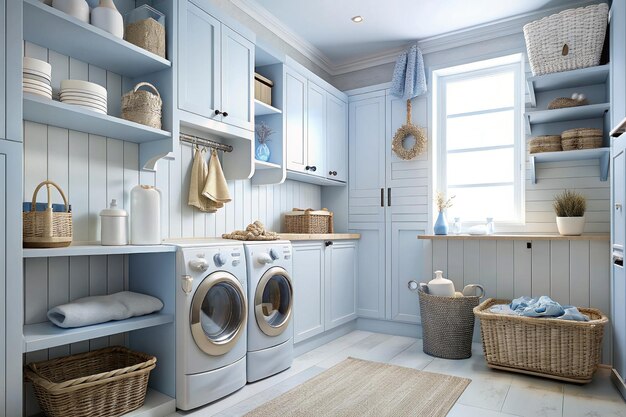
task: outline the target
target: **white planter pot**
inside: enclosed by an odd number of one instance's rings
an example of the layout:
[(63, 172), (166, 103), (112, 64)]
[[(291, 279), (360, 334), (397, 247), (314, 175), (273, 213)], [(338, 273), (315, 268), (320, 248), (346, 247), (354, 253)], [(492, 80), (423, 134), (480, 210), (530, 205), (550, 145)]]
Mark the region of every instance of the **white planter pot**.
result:
[(557, 217), (556, 220), (558, 230), (561, 235), (566, 236), (577, 236), (582, 234), (584, 229), (585, 221), (585, 217), (583, 216), (581, 217)]

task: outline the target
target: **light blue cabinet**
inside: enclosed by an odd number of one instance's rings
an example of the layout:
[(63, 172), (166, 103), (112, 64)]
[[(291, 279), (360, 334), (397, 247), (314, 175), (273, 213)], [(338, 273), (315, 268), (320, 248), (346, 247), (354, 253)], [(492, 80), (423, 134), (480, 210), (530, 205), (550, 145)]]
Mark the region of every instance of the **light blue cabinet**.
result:
[(294, 301), (293, 305), (294, 313), (294, 344), (324, 332), (324, 301), (325, 295), (323, 285), (324, 265), (324, 250), (321, 242), (293, 243), (293, 271)]
[(325, 174), (328, 179), (346, 182), (348, 178), (348, 106), (347, 102), (338, 98), (332, 94), (327, 93), (326, 98), (326, 117), (327, 121), (326, 136), (326, 165)]
[(622, 1), (614, 1), (611, 8), (610, 35), (610, 44), (611, 86), (611, 92), (610, 96), (611, 106), (611, 126), (615, 126), (626, 117), (626, 77), (623, 76), (626, 71), (626, 47), (623, 40), (626, 39), (626, 2)]
[(307, 91), (307, 106), (306, 110), (307, 118), (307, 133), (304, 138), (305, 146), (307, 150), (307, 166), (304, 167), (306, 171), (309, 166), (308, 174), (319, 177), (326, 177), (326, 128), (327, 124), (326, 103), (326, 91), (312, 82), (308, 80)]
[(325, 254), (325, 297), (326, 301), (325, 306), (325, 329), (326, 331), (353, 320), (357, 318), (356, 305), (356, 261), (357, 241), (334, 241), (332, 245), (326, 247)]
[[(0, 104), (0, 138), (6, 138), (6, 45), (6, 30), (0, 30)], [(6, 23), (6, 0), (0, 0), (0, 21), (4, 28)]]
[(306, 172), (308, 154), (305, 139), (307, 133), (306, 128), (307, 119), (306, 115), (307, 93), (307, 81), (305, 77), (287, 67), (286, 66), (285, 77), (285, 101), (283, 110), (285, 122), (285, 132), (286, 156), (287, 160), (286, 169), (299, 172)]
[[(254, 44), (213, 17), (203, 8), (190, 1), (180, 3), (179, 10), (180, 18), (178, 44), (179, 65), (178, 74), (178, 107), (182, 110), (222, 124), (244, 129), (248, 131), (254, 131), (253, 111)], [(228, 128), (217, 125), (209, 125), (213, 130), (231, 132)]]
[(298, 343), (353, 320), (357, 319), (356, 302), (356, 260), (357, 242), (352, 240), (346, 241), (332, 241), (294, 242), (293, 247), (294, 312), (294, 342)]

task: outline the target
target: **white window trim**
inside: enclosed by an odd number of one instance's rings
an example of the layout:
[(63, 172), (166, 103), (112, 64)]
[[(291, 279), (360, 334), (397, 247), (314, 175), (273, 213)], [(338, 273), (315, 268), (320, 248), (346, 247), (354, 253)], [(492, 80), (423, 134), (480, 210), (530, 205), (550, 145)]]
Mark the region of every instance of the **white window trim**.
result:
[[(498, 227), (498, 232), (519, 230), (525, 223), (525, 139), (523, 118), (525, 93), (524, 81), (524, 62), (522, 53), (511, 55), (432, 71), (432, 83), (433, 87), (432, 104), (433, 147), (433, 171), (434, 175), (433, 188), (437, 191), (447, 193), (446, 165), (447, 150), (445, 140), (446, 118), (439, 116), (445, 114), (445, 103), (446, 83), (475, 77), (484, 74), (492, 74), (499, 71), (508, 71), (513, 70), (515, 82), (519, 87), (515, 91), (514, 106), (505, 108), (512, 108), (517, 115), (514, 122), (514, 163), (517, 168), (514, 172), (514, 219), (505, 222), (494, 219)], [(464, 230), (467, 226), (485, 223), (482, 221), (463, 221)], [(475, 112), (475, 114), (482, 114), (493, 112), (494, 108), (488, 110)], [(438, 213), (435, 208), (432, 213)]]

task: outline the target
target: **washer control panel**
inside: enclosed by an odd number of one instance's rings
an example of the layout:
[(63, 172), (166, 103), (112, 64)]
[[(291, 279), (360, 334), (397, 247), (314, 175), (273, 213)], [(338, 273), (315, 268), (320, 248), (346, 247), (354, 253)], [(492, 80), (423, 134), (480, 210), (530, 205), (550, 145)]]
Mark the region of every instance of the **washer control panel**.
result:
[(240, 248), (210, 248), (212, 249), (201, 250), (191, 255), (187, 264), (190, 272), (193, 273), (204, 273), (211, 269), (221, 269), (230, 266), (236, 267), (241, 263), (242, 251)]

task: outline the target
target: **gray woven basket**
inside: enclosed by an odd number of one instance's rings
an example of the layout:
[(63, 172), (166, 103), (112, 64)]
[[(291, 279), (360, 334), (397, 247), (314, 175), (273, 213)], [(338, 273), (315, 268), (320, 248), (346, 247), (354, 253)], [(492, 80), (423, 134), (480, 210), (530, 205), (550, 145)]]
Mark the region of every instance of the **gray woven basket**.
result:
[(419, 297), (421, 320), (423, 335), (423, 351), (432, 356), (447, 359), (465, 359), (471, 357), (472, 340), (475, 322), (473, 308), (479, 305), (480, 296), (450, 297), (445, 297), (429, 295), (420, 288), (417, 292)]

